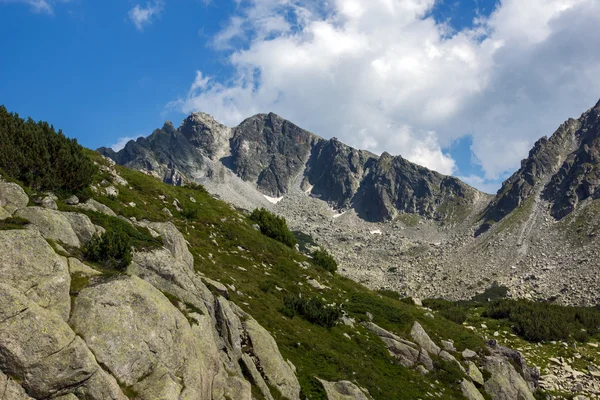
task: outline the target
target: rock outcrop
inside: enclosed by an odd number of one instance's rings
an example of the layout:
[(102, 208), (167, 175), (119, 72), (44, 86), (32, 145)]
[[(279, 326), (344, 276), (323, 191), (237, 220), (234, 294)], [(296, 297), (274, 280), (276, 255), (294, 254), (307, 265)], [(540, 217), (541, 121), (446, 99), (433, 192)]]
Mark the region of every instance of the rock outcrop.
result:
[(349, 381), (345, 381), (331, 382), (320, 379), (319, 380), (323, 386), (326, 392), (328, 400), (371, 400), (371, 398), (365, 390), (359, 387), (353, 383)]
[(10, 182), (0, 182), (0, 206), (9, 213), (12, 214), (17, 210), (23, 208), (27, 206), (29, 202), (29, 198), (23, 189), (18, 185), (14, 183)]

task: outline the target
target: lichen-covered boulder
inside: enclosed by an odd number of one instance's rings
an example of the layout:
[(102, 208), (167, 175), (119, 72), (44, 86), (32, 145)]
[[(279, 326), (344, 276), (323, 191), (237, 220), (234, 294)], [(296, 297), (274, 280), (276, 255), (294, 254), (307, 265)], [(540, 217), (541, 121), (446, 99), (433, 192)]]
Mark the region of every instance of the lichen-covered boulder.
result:
[(475, 386), (473, 383), (466, 379), (462, 379), (460, 387), (461, 387), (462, 394), (469, 400), (486, 400), (483, 396)]
[(79, 208), (86, 210), (99, 212), (106, 215), (116, 217), (117, 215), (113, 210), (106, 206), (93, 199), (89, 199), (84, 203), (80, 203), (76, 205)]
[(326, 392), (328, 400), (370, 400), (372, 399), (367, 393), (364, 389), (362, 389), (350, 381), (346, 381), (330, 382), (317, 378), (324, 388)]
[(7, 376), (0, 371), (0, 399), (5, 400), (33, 400), (18, 383), (11, 378)]
[(92, 239), (93, 236), (101, 233), (97, 226), (94, 225), (88, 216), (80, 213), (66, 212), (61, 213), (69, 222), (72, 228), (79, 240), (82, 244), (87, 242)]
[(11, 214), (2, 207), (0, 207), (0, 220), (5, 220), (7, 218), (11, 217)]
[(440, 353), (441, 350), (439, 346), (434, 343), (426, 332), (423, 328), (419, 323), (415, 321), (411, 330), (411, 336), (415, 342), (429, 353), (436, 355)]
[(99, 361), (121, 382), (137, 391), (138, 398), (152, 400), (175, 394), (176, 399), (210, 399), (213, 388), (213, 381), (219, 370), (219, 357), (215, 339), (212, 335), (212, 320), (207, 316), (197, 315), (191, 322), (157, 289), (145, 281), (134, 276), (121, 278), (83, 289), (74, 302), (70, 325), (84, 339)]
[[(69, 319), (70, 305), (70, 277), (66, 259), (56, 254), (39, 232), (35, 230), (6, 230), (0, 232), (0, 282), (11, 286), (18, 290), (36, 304), (62, 317), (65, 321)], [(2, 299), (0, 303), (6, 301)]]
[(16, 211), (15, 216), (27, 219), (32, 224), (28, 226), (39, 230), (44, 238), (60, 242), (73, 247), (80, 247), (81, 243), (77, 235), (73, 229), (69, 220), (64, 214), (59, 211), (37, 207), (27, 207)]
[(300, 397), (300, 385), (290, 366), (283, 358), (274, 339), (259, 323), (250, 317), (243, 322), (245, 330), (252, 347), (252, 351), (256, 362), (260, 365), (259, 369), (263, 371), (268, 383), (276, 387), (286, 399), (293, 400), (298, 400)]
[(527, 383), (506, 358), (495, 356), (487, 356), (485, 360), (484, 368), (491, 373), (491, 377), (485, 382), (484, 386), (485, 390), (493, 400), (533, 400), (535, 399)]
[(27, 206), (29, 202), (29, 198), (23, 189), (18, 185), (14, 183), (10, 182), (0, 182), (0, 207), (4, 208), (8, 212), (12, 214), (17, 210), (23, 208)]
[(48, 398), (52, 396), (77, 391), (83, 399), (106, 400), (126, 400), (115, 380), (106, 374), (98, 365), (93, 355), (86, 346), (82, 339), (77, 336), (60, 316), (44, 309), (29, 300), (13, 287), (0, 283), (0, 366), (0, 370), (10, 372), (21, 384), (28, 394), (35, 398)]
[(176, 260), (185, 263), (188, 267), (193, 268), (194, 261), (193, 257), (188, 248), (187, 242), (179, 230), (175, 226), (172, 222), (167, 222), (166, 223), (142, 221), (137, 224), (149, 228), (157, 232), (161, 236), (164, 247), (168, 249)]

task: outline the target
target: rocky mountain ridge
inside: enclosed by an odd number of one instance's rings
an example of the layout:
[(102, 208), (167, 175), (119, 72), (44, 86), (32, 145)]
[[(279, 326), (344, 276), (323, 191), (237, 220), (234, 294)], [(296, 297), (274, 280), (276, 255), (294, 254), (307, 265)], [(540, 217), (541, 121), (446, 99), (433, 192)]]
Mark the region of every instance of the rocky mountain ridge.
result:
[[(219, 129), (197, 129), (208, 137), (219, 136), (220, 140), (206, 139), (210, 143), (219, 142), (224, 146), (218, 157), (211, 157), (201, 147), (195, 150), (200, 167), (191, 171), (184, 165), (154, 163), (156, 156), (149, 154), (151, 170), (141, 169), (169, 183), (174, 171), (204, 185), (209, 191), (243, 208), (267, 207), (286, 217), (293, 229), (308, 233), (337, 256), (342, 266), (342, 273), (375, 289), (385, 288), (416, 297), (442, 296), (454, 299), (468, 298), (495, 284), (507, 286), (513, 296), (580, 304), (597, 304), (599, 288), (595, 263), (600, 256), (597, 251), (597, 157), (600, 103), (576, 119), (569, 119), (549, 138), (540, 138), (517, 171), (506, 181), (495, 196), (484, 194), (452, 177), (447, 177), (386, 153), (379, 156), (347, 146), (335, 139), (325, 140), (273, 114), (260, 114), (229, 130), (213, 122), (193, 122), (201, 126), (219, 126)], [(100, 151), (122, 164), (138, 169), (142, 163), (126, 155), (134, 153), (144, 160), (143, 140), (130, 143), (116, 155), (105, 149)], [(162, 148), (156, 154), (167, 153), (177, 162), (176, 150)], [(214, 121), (204, 113), (192, 119)]]

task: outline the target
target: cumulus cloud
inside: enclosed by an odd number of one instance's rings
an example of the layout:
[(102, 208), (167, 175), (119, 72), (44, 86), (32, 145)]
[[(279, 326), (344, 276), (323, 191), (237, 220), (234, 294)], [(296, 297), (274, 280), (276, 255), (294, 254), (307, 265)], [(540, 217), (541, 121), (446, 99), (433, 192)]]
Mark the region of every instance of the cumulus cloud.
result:
[(139, 31), (143, 31), (144, 27), (151, 24), (160, 14), (164, 8), (164, 2), (161, 0), (157, 0), (155, 1), (146, 3), (145, 7), (137, 4), (130, 10), (128, 14), (129, 18), (134, 24)]
[[(589, 51), (600, 39), (600, 3), (594, 0), (503, 0), (489, 17), (479, 17), (471, 27), (456, 31), (430, 16), (435, 0), (334, 0), (318, 9), (309, 0), (240, 0), (241, 10), (214, 41), (227, 52), (235, 73), (229, 80), (216, 79), (199, 72), (187, 95), (169, 104), (184, 112), (202, 110), (213, 114), (225, 123), (232, 125), (257, 112), (273, 111), (324, 137), (334, 136), (351, 145), (378, 153), (387, 151), (447, 174), (459, 173), (451, 157), (443, 151), (455, 140), (466, 135), (471, 135), (473, 157), (485, 173), (478, 185), (495, 182), (508, 171), (517, 168), (536, 138), (553, 132), (566, 117), (576, 116), (595, 103), (600, 95), (600, 52)], [(228, 42), (245, 39), (243, 46), (228, 47)]]

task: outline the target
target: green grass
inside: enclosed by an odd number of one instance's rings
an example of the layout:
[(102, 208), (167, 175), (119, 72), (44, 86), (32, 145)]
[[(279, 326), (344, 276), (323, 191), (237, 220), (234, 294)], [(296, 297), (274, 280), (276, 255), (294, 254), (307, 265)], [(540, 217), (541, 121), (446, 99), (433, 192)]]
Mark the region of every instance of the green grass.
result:
[(18, 217), (10, 217), (3, 220), (0, 220), (0, 230), (4, 230), (23, 229), (29, 224), (29, 221), (26, 219)]
[[(93, 178), (96, 186), (105, 180), (119, 188), (119, 196), (113, 197), (90, 193), (91, 197), (128, 219), (159, 221), (172, 221), (183, 234), (195, 259), (195, 269), (209, 278), (236, 287), (228, 291), (230, 299), (251, 315), (273, 335), (283, 356), (296, 366), (303, 398), (326, 399), (324, 390), (315, 377), (331, 381), (350, 380), (367, 389), (375, 399), (420, 399), (428, 393), (441, 392), (443, 400), (461, 398), (460, 391), (432, 376), (424, 376), (393, 361), (382, 341), (360, 324), (370, 312), (376, 324), (407, 338), (414, 321), (418, 320), (434, 340), (453, 339), (458, 351), (467, 348), (477, 350), (484, 347), (483, 339), (459, 325), (451, 322), (437, 313), (434, 319), (424, 316), (427, 311), (402, 301), (396, 296), (387, 297), (370, 290), (355, 282), (314, 266), (306, 255), (260, 233), (251, 226), (255, 223), (247, 214), (213, 197), (199, 186), (191, 188), (170, 186), (139, 172), (116, 166), (117, 171), (128, 182), (128, 186), (117, 186), (108, 173), (100, 173)], [(301, 316), (290, 318), (281, 313), (286, 296), (320, 299), (324, 304), (341, 310), (356, 321), (355, 329), (339, 323), (330, 327), (320, 326)], [(95, 224), (106, 228), (117, 225), (127, 231), (137, 249), (151, 249), (162, 245), (160, 240), (153, 239), (148, 230), (136, 228), (122, 219), (65, 205), (59, 201), (60, 210), (86, 213)], [(89, 279), (75, 274), (72, 283), (73, 295), (93, 281), (111, 278), (120, 274), (89, 262), (104, 275)], [(332, 289), (319, 291), (306, 283), (309, 277)], [(302, 243), (310, 244), (310, 239), (296, 233)], [(171, 219), (162, 211), (165, 207), (174, 215)], [(67, 249), (73, 256), (82, 258), (74, 249)], [(199, 311), (183, 303), (189, 313)], [(93, 159), (102, 165), (103, 159), (96, 154)], [(171, 301), (181, 303), (179, 299), (166, 294)], [(128, 205), (132, 202), (136, 203), (135, 208)], [(172, 204), (176, 202), (181, 212)]]

